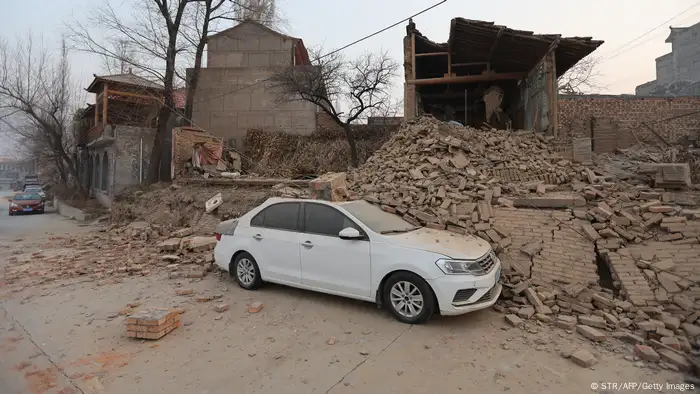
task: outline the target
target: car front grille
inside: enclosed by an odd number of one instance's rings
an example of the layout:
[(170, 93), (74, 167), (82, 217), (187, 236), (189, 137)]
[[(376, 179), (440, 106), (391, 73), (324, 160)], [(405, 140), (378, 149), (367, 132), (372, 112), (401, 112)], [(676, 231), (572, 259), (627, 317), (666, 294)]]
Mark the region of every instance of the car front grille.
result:
[(468, 301), (474, 294), (475, 293), (477, 289), (462, 289), (457, 291), (454, 297), (452, 302), (455, 303), (459, 303)]
[(480, 266), (486, 275), (488, 273), (495, 267), (496, 263), (496, 257), (493, 251), (491, 251), (488, 253), (477, 261), (477, 262)]
[(478, 303), (485, 302), (491, 299), (493, 290), (494, 290), (494, 287), (492, 287), (481, 297), (475, 302)]

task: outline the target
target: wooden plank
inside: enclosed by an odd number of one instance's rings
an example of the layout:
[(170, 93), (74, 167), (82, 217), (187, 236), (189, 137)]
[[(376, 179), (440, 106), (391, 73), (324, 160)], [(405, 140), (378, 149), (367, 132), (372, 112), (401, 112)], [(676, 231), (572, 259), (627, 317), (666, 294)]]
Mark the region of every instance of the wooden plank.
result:
[(449, 56), (449, 52), (431, 52), (429, 53), (416, 53), (415, 55), (416, 57), (435, 56), (445, 56), (445, 55)]
[(411, 39), (411, 43), (412, 63), (412, 79), (415, 80), (416, 78), (416, 63), (415, 42), (415, 33), (412, 33)]
[(103, 103), (102, 118), (102, 122), (103, 126), (107, 124), (108, 108), (108, 88), (106, 83), (104, 84), (103, 85)]
[(137, 94), (135, 93), (126, 92), (111, 90), (105, 90), (107, 95), (115, 95), (122, 96), (139, 98), (151, 100), (162, 101), (160, 98), (148, 95)]
[(304, 187), (308, 187), (310, 180), (295, 180), (285, 179), (263, 178), (239, 178), (235, 179), (219, 178), (211, 178), (207, 179), (197, 178), (180, 178), (178, 183), (187, 184), (198, 184), (219, 185), (226, 186), (224, 185), (253, 186), (273, 186), (281, 183), (289, 185)]
[(433, 85), (440, 84), (463, 83), (479, 82), (486, 81), (503, 80), (514, 79), (519, 80), (524, 78), (528, 75), (525, 73), (500, 73), (489, 72), (481, 74), (461, 76), (449, 77), (433, 78), (413, 80), (407, 81), (407, 83), (417, 85)]

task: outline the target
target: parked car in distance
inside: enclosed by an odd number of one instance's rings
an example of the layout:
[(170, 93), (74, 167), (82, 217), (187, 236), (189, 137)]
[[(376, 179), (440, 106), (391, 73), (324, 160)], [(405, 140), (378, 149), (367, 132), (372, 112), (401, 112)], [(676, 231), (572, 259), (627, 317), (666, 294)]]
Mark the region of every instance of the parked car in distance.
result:
[(9, 215), (11, 216), (20, 213), (44, 213), (44, 200), (38, 193), (30, 192), (22, 192), (14, 195), (9, 205)]
[(30, 184), (31, 185), (27, 185), (23, 188), (25, 193), (31, 193), (38, 194), (43, 198), (41, 199), (45, 199), (46, 195), (41, 186), (37, 184), (36, 185)]
[(231, 274), (242, 288), (250, 290), (258, 288), (265, 282), (269, 282), (377, 303), (388, 308), (400, 322), (412, 324), (426, 322), (433, 314), (456, 315), (490, 307), (498, 300), (502, 287), (499, 283), (501, 264), (488, 242), (476, 237), (423, 227), (417, 227), (401, 218), (365, 201), (356, 201), (336, 203), (318, 200), (271, 198), (239, 218), (220, 223), (216, 230), (217, 244), (214, 251), (216, 264)]

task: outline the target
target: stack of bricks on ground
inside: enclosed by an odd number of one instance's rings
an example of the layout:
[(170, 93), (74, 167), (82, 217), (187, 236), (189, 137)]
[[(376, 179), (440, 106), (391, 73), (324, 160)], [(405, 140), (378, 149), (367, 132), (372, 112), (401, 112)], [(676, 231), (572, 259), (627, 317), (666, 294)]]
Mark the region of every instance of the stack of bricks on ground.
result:
[(180, 326), (180, 320), (179, 311), (165, 308), (156, 308), (141, 311), (131, 315), (126, 321), (126, 336), (131, 338), (146, 339), (159, 339), (166, 335), (173, 330)]

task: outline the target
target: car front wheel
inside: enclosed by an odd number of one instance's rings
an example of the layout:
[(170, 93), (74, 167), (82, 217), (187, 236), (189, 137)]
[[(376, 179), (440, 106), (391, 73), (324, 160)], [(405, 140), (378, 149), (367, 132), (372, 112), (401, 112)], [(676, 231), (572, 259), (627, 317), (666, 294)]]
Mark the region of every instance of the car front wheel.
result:
[(427, 322), (434, 313), (436, 306), (435, 298), (431, 288), (422, 278), (415, 274), (408, 272), (398, 272), (390, 277), (387, 281), (384, 288), (384, 302), (399, 321), (409, 324), (418, 324)]
[(258, 265), (254, 258), (248, 252), (243, 252), (236, 256), (233, 263), (231, 265), (230, 274), (233, 275), (237, 283), (243, 288), (248, 290), (252, 290), (260, 287), (263, 283)]

